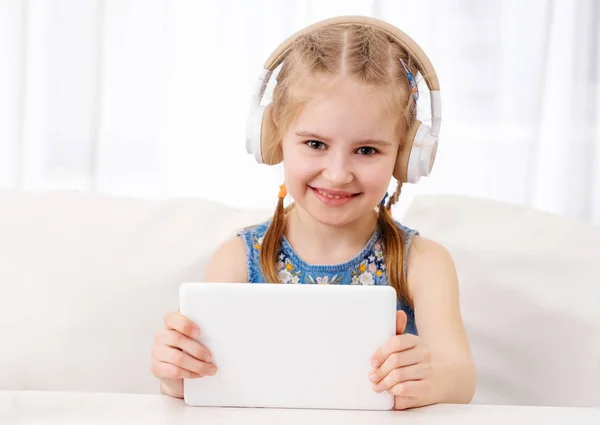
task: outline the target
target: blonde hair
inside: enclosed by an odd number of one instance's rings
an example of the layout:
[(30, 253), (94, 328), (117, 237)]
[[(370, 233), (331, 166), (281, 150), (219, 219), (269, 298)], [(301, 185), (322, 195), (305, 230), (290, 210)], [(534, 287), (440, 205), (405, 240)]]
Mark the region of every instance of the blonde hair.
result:
[[(277, 140), (268, 144), (274, 149), (281, 150), (281, 141), (302, 105), (308, 101), (315, 92), (323, 92), (325, 81), (333, 81), (332, 77), (350, 77), (361, 83), (387, 89), (382, 91), (384, 111), (398, 116), (397, 134), (404, 135), (416, 116), (416, 105), (410, 93), (408, 79), (400, 61), (401, 58), (415, 76), (416, 71), (408, 54), (379, 29), (355, 24), (326, 27), (298, 38), (281, 67), (273, 93), (272, 106), (272, 118)], [(404, 254), (403, 232), (395, 223), (390, 211), (399, 198), (402, 185), (400, 181), (386, 205), (378, 206), (378, 225), (381, 230), (389, 284), (396, 289), (398, 297), (412, 307), (412, 299), (408, 290), (404, 267)], [(284, 209), (284, 199), (280, 198), (271, 222), (265, 234), (260, 252), (261, 267), (266, 280), (272, 283), (279, 282), (276, 269), (277, 257), (286, 224), (285, 216), (294, 204)], [(400, 149), (404, 148), (405, 141), (401, 140)]]

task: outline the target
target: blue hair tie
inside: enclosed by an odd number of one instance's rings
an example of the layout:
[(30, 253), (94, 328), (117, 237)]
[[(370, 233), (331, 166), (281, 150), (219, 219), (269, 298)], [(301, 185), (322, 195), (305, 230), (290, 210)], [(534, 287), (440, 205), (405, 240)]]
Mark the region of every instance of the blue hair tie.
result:
[(419, 96), (418, 86), (415, 80), (413, 75), (406, 64), (401, 57), (400, 59), (399, 59), (407, 75), (410, 84), (413, 97), (413, 98), (415, 102), (418, 100)]
[(386, 193), (380, 204), (383, 205), (385, 204), (386, 200), (388, 197), (388, 192), (386, 192)]

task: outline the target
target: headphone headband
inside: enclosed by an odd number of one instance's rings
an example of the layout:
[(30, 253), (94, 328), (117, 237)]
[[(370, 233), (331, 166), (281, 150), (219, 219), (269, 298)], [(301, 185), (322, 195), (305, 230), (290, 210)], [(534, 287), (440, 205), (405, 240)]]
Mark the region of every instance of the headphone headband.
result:
[(272, 72), (279, 66), (293, 45), (296, 39), (302, 36), (313, 32), (322, 28), (339, 25), (348, 25), (357, 24), (371, 27), (382, 31), (408, 52), (425, 80), (430, 91), (439, 91), (439, 81), (437, 75), (433, 66), (426, 54), (416, 42), (405, 33), (387, 22), (375, 18), (364, 16), (341, 16), (327, 19), (317, 22), (297, 32), (286, 39), (276, 48), (266, 61), (264, 65), (264, 69)]

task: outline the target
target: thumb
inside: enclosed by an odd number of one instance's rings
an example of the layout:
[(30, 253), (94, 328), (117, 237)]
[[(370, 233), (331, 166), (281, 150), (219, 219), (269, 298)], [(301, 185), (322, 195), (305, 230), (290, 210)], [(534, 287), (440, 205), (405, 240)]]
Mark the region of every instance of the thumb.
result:
[(407, 316), (405, 312), (401, 310), (398, 310), (396, 314), (396, 335), (400, 335), (400, 334), (404, 333), (407, 323)]

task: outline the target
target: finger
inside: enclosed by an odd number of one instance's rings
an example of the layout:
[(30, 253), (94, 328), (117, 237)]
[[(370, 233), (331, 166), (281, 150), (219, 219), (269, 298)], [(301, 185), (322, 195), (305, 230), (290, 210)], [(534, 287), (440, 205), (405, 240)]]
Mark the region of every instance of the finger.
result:
[(178, 312), (170, 312), (165, 315), (164, 319), (164, 323), (166, 328), (175, 330), (191, 338), (198, 338), (200, 333), (200, 329), (194, 323)]
[(169, 346), (154, 346), (152, 350), (152, 354), (157, 361), (167, 363), (198, 374), (213, 375), (216, 373), (216, 366), (212, 364), (201, 361), (193, 357), (185, 352)]
[(159, 379), (187, 379), (200, 378), (206, 375), (203, 374), (199, 374), (179, 367), (170, 363), (161, 362), (157, 360), (152, 362), (151, 369), (154, 376)]
[(399, 368), (393, 370), (389, 373), (378, 383), (373, 385), (374, 391), (379, 392), (387, 391), (398, 384), (407, 381), (411, 381), (423, 379), (426, 377), (426, 373), (424, 369), (420, 364)]
[(417, 336), (410, 334), (404, 334), (402, 335), (397, 335), (388, 339), (373, 356), (371, 360), (371, 363), (374, 368), (381, 366), (388, 356), (395, 352), (400, 352), (414, 348), (420, 340)]
[(157, 333), (155, 341), (156, 345), (164, 345), (178, 348), (189, 354), (197, 359), (208, 363), (212, 361), (212, 356), (209, 350), (194, 339), (180, 333), (178, 331), (165, 329), (164, 331)]
[(397, 410), (403, 410), (411, 408), (416, 406), (417, 399), (412, 397), (396, 396), (394, 398), (394, 409)]
[(396, 335), (400, 335), (404, 333), (407, 323), (407, 316), (405, 312), (401, 310), (398, 310), (396, 314)]
[(372, 382), (377, 383), (379, 382), (393, 370), (397, 368), (400, 368), (417, 364), (421, 362), (427, 362), (430, 358), (429, 350), (425, 349), (419, 349), (419, 347), (407, 350), (390, 354), (380, 367), (371, 371), (369, 378)]
[(428, 385), (427, 381), (421, 380), (417, 381), (408, 381), (397, 384), (388, 391), (397, 397), (408, 399), (419, 400), (426, 394)]

